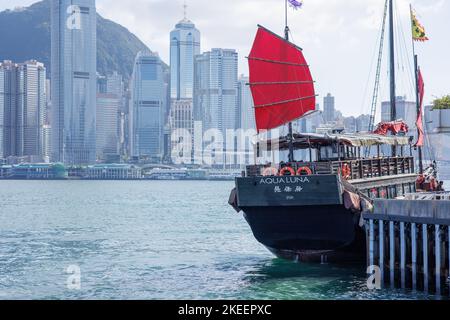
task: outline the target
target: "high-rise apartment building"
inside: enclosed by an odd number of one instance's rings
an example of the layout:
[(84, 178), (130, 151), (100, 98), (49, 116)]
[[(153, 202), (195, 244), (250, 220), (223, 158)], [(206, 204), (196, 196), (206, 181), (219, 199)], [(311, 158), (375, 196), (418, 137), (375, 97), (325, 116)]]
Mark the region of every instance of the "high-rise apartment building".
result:
[(335, 97), (328, 93), (326, 97), (324, 97), (324, 106), (323, 117), (325, 122), (332, 122), (336, 120), (335, 107)]
[(249, 78), (241, 75), (238, 81), (238, 116), (237, 120), (239, 124), (238, 128), (245, 130), (256, 129), (255, 115), (254, 104), (252, 95), (249, 84)]
[(203, 120), (203, 126), (205, 130), (213, 128), (221, 131), (225, 138), (227, 129), (236, 129), (240, 125), (239, 121), (238, 106), (238, 55), (236, 51), (231, 49), (213, 49), (209, 52), (206, 52), (196, 57), (195, 72), (195, 100), (194, 104), (196, 120)]
[(119, 152), (119, 117), (121, 98), (114, 94), (102, 94), (97, 94), (96, 129), (97, 135), (96, 140), (97, 154), (97, 158), (101, 160), (106, 160), (108, 156), (117, 155)]
[(9, 61), (5, 61), (0, 64), (0, 158), (13, 157), (28, 157), (28, 161), (35, 162), (40, 162), (45, 161), (47, 143), (45, 135), (45, 119), (47, 103), (46, 94), (46, 70), (43, 64), (33, 60), (18, 64)]

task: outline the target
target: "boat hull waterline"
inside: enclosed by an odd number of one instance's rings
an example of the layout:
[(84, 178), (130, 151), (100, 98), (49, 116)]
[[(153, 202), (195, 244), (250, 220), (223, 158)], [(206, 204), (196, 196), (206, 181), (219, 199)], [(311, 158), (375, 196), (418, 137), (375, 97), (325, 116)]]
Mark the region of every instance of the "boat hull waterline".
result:
[(302, 262), (357, 263), (366, 263), (366, 253), (365, 230), (360, 224), (361, 214), (346, 208), (343, 195), (345, 191), (344, 185), (339, 175), (313, 175), (309, 176), (281, 177), (258, 177), (236, 178), (235, 208), (242, 211), (256, 239), (275, 255), (280, 258)]

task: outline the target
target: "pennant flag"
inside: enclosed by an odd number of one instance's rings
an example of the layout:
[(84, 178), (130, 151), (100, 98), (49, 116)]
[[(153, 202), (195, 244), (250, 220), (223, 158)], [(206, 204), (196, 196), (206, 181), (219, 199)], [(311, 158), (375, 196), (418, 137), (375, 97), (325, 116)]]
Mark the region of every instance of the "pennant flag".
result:
[(422, 74), (419, 68), (418, 73), (418, 79), (419, 101), (420, 109), (418, 116), (416, 124), (418, 129), (419, 137), (418, 135), (418, 140), (415, 146), (418, 147), (423, 147), (424, 145), (424, 138), (423, 117), (422, 115), (423, 111), (423, 103), (425, 91), (425, 86)]
[(414, 12), (412, 11), (411, 10), (412, 26), (412, 30), (413, 40), (416, 41), (425, 42), (423, 41), (428, 41), (429, 39), (426, 34), (425, 29), (418, 20)]
[(301, 8), (303, 5), (303, 1), (301, 0), (286, 0), (289, 2), (290, 6), (296, 10)]

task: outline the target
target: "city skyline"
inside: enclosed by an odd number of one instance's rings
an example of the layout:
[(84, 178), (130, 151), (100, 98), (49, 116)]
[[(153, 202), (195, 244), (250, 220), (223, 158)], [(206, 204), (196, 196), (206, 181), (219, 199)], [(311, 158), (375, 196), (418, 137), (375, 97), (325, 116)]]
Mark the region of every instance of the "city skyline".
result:
[[(328, 92), (333, 92), (339, 101), (339, 107), (345, 115), (356, 115), (370, 112), (371, 89), (375, 77), (372, 73), (367, 84), (373, 53), (381, 24), (383, 0), (354, 1), (348, 0), (346, 6), (342, 6), (340, 2), (319, 0), (306, 2), (301, 11), (289, 12), (290, 22), (293, 40), (303, 48), (310, 62), (318, 93), (322, 99)], [(283, 30), (283, 6), (278, 4), (281, 0), (246, 1), (245, 5), (238, 1), (229, 1), (225, 4), (219, 3), (212, 7), (203, 0), (188, 1), (187, 17), (196, 22), (197, 27), (203, 30), (203, 42), (205, 48), (234, 48), (240, 53), (239, 66), (239, 73), (248, 74), (246, 57), (258, 22), (281, 34)], [(173, 22), (183, 18), (183, 1), (139, 0), (137, 5), (124, 7), (121, 1), (113, 0), (97, 0), (97, 11), (107, 18), (122, 24), (141, 39), (153, 50), (159, 52), (163, 61), (169, 63), (169, 47), (167, 43), (167, 35), (173, 28)], [(426, 83), (425, 105), (429, 103), (436, 97), (442, 96), (448, 93), (445, 83), (446, 75), (445, 70), (450, 70), (450, 62), (445, 57), (448, 47), (445, 31), (450, 27), (444, 12), (450, 10), (450, 3), (442, 0), (417, 0), (412, 3), (417, 10), (422, 21), (427, 28), (431, 41), (417, 47)], [(407, 40), (409, 36), (409, 2), (405, 0), (398, 0), (397, 4)], [(29, 5), (36, 2), (35, 0), (16, 0), (13, 5), (10, 1), (0, 0), (0, 10)], [(398, 95), (408, 95), (409, 100), (414, 98), (409, 81), (399, 81)], [(346, 75), (346, 82), (340, 79), (349, 63), (356, 66), (351, 75)], [(256, 17), (252, 12), (255, 7), (269, 8)], [(388, 88), (386, 84), (381, 90), (381, 99), (386, 100), (388, 93)], [(333, 27), (326, 21), (336, 21), (337, 37), (332, 31)], [(242, 17), (246, 19), (228, 19), (231, 14)], [(400, 70), (398, 77), (405, 77)], [(240, 21), (230, 25), (229, 21)], [(221, 33), (225, 27), (227, 32)], [(328, 70), (336, 70), (332, 74)], [(408, 40), (405, 45), (410, 46)]]
[[(185, 8), (182, 18), (170, 33), (169, 44), (171, 52), (170, 63), (170, 75), (164, 70), (162, 60), (157, 52), (138, 52), (129, 90), (131, 97), (123, 98), (125, 93), (121, 76), (117, 72), (104, 76), (95, 72), (95, 31), (91, 33), (96, 9), (96, 0), (77, 0), (81, 10), (80, 14), (82, 27), (77, 25), (77, 19), (70, 20), (71, 2), (64, 2), (63, 9), (67, 4), (69, 12), (60, 8), (52, 2), (52, 82), (53, 146), (54, 152), (51, 161), (59, 161), (69, 164), (91, 164), (98, 160), (104, 160), (111, 155), (121, 155), (125, 159), (145, 157), (159, 163), (170, 148), (164, 136), (177, 129), (188, 129), (192, 136), (195, 121), (202, 121), (203, 130), (218, 129), (224, 137), (227, 130), (239, 129), (243, 124), (243, 111), (253, 109), (248, 100), (239, 95), (250, 90), (240, 88), (246, 83), (238, 82), (238, 63), (240, 55), (236, 49), (200, 48), (201, 38), (200, 31), (189, 17)], [(350, 132), (359, 131), (366, 127), (366, 112), (357, 113), (357, 118), (344, 115), (341, 100), (328, 93), (323, 100), (323, 119), (326, 125), (344, 126)], [(414, 113), (408, 112), (413, 116), (403, 117), (411, 127), (415, 129)], [(386, 120), (381, 111), (386, 108), (386, 103), (382, 103), (376, 119)], [(132, 98), (128, 109), (124, 100)], [(65, 28), (64, 33), (56, 32), (58, 28)], [(111, 122), (115, 114), (117, 118), (116, 123)], [(116, 97), (101, 95), (113, 93)], [(100, 108), (96, 108), (95, 103), (100, 102)], [(167, 88), (171, 77), (171, 87)], [(409, 106), (414, 109), (414, 101)], [(76, 23), (69, 27), (68, 22)], [(96, 97), (91, 100), (93, 91)], [(153, 65), (159, 65), (155, 71)], [(115, 156), (108, 159), (120, 159)], [(157, 108), (151, 112), (150, 107)], [(405, 96), (406, 100), (413, 101)]]
[[(372, 0), (364, 1), (348, 0), (344, 7), (341, 1), (306, 1), (301, 11), (289, 12), (292, 35), (297, 44), (304, 48), (305, 54), (310, 62), (317, 89), (322, 98), (330, 91), (340, 100), (339, 107), (345, 115), (355, 115), (370, 112), (370, 94), (363, 94), (371, 91), (374, 75), (370, 78), (369, 89), (365, 89), (381, 21), (384, 0)], [(233, 0), (208, 6), (208, 0), (187, 1), (188, 7), (187, 16), (202, 30), (203, 36), (202, 41), (205, 48), (235, 48), (241, 55), (239, 61), (240, 73), (248, 74), (245, 57), (250, 48), (257, 23), (263, 24), (282, 35), (284, 24), (283, 5), (277, 0), (265, 0), (261, 1), (249, 0), (244, 3)], [(122, 1), (112, 0), (97, 0), (97, 6), (100, 14), (123, 25), (133, 32), (153, 50), (158, 51), (164, 62), (169, 62), (169, 47), (167, 43), (167, 34), (172, 30), (174, 21), (179, 21), (183, 16), (183, 1), (138, 0), (134, 6), (124, 6)], [(417, 0), (412, 3), (417, 10), (423, 23), (427, 28), (431, 41), (417, 47), (426, 82), (426, 91), (425, 102), (430, 103), (434, 96), (441, 96), (448, 93), (445, 83), (446, 75), (445, 70), (450, 70), (450, 62), (445, 57), (448, 51), (447, 32), (450, 23), (445, 17), (445, 12), (450, 10), (450, 3), (442, 0)], [(407, 38), (409, 33), (408, 0), (398, 0), (405, 34)], [(13, 5), (10, 1), (0, 0), (0, 9), (12, 8), (31, 4), (34, 0), (16, 0)], [(410, 94), (410, 85), (405, 81), (405, 85), (399, 83), (399, 95)], [(351, 75), (346, 75), (346, 81), (342, 81), (341, 75), (345, 73), (348, 65), (356, 65)], [(384, 88), (380, 94), (386, 99), (388, 89)], [(254, 15), (255, 8), (266, 8), (259, 11), (259, 16)], [(336, 25), (330, 25), (328, 21), (336, 21)]]

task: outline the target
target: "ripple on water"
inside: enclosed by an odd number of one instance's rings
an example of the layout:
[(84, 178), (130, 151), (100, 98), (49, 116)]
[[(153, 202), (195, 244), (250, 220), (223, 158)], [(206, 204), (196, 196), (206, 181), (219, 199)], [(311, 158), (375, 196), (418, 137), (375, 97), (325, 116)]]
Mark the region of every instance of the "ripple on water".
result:
[[(410, 299), (414, 298), (434, 299), (425, 295), (412, 295), (398, 291), (369, 292), (366, 288), (364, 270), (312, 265), (301, 265), (278, 260), (257, 243), (243, 218), (228, 207), (227, 202), (232, 183), (226, 182), (167, 182), (35, 181), (0, 181), (2, 210), (0, 217), (0, 299)], [(81, 266), (81, 291), (70, 291), (66, 287), (68, 265)]]

